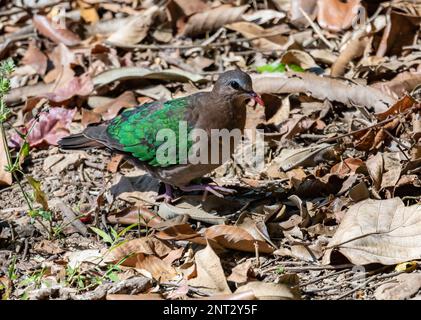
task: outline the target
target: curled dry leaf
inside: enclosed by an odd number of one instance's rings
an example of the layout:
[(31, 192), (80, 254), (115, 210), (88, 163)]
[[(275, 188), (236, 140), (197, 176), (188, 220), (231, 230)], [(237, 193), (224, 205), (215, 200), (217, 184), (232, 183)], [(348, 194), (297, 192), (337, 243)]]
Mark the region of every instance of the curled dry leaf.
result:
[[(57, 145), (58, 140), (69, 134), (69, 130), (73, 117), (76, 113), (76, 109), (71, 110), (62, 108), (52, 108), (47, 112), (42, 112), (39, 116), (38, 120), (33, 119), (26, 124), (23, 131), (27, 133), (30, 128), (33, 128), (27, 137), (27, 140), (31, 147), (40, 147), (46, 145)], [(22, 138), (15, 132), (10, 139), (10, 145), (15, 148), (20, 146), (23, 142)]]
[(304, 93), (320, 100), (325, 100), (341, 102), (347, 105), (360, 105), (369, 108), (373, 108), (377, 112), (382, 112), (386, 110), (395, 103), (395, 99), (386, 95), (382, 92), (373, 88), (359, 84), (353, 82), (324, 77), (320, 77), (311, 73), (295, 73), (289, 72), (287, 73), (272, 73), (268, 74), (252, 75), (253, 82), (253, 86), (258, 93)]
[(406, 207), (400, 198), (393, 198), (385, 200), (374, 200), (370, 199), (362, 201), (350, 207), (332, 239), (329, 243), (323, 259), (324, 264), (329, 264), (333, 250), (337, 250), (351, 261), (351, 263), (358, 265), (362, 265), (374, 263), (380, 263), (386, 265), (392, 265), (419, 258), (421, 254), (421, 248), (419, 244), (421, 240), (421, 207), (419, 204)]
[(119, 81), (133, 79), (149, 79), (167, 81), (175, 81), (186, 82), (190, 81), (195, 82), (201, 82), (205, 80), (201, 75), (193, 74), (189, 72), (180, 70), (170, 69), (165, 70), (161, 71), (153, 71), (146, 69), (138, 67), (122, 67), (124, 68), (111, 69), (97, 75), (93, 80), (95, 87), (100, 86), (106, 85), (115, 81)]
[(211, 295), (214, 294), (231, 294), (231, 291), (227, 283), (223, 269), (219, 258), (212, 249), (210, 245), (203, 249), (199, 251), (195, 254), (195, 260), (197, 271), (197, 277), (189, 280), (188, 281), (189, 286), (197, 287), (201, 291)]
[(39, 33), (43, 35), (58, 44), (62, 43), (67, 46), (74, 46), (82, 42), (78, 35), (67, 29), (62, 27), (61, 25), (59, 26), (49, 18), (45, 16), (35, 14), (33, 17), (33, 24)]
[(219, 245), (225, 248), (242, 251), (249, 252), (256, 252), (256, 248), (260, 253), (271, 253), (275, 250), (264, 241), (256, 239), (248, 232), (242, 228), (234, 226), (226, 225), (219, 225), (210, 227), (205, 230), (204, 235), (207, 239), (215, 241)]
[(331, 68), (331, 76), (338, 77), (344, 75), (348, 64), (351, 61), (362, 56), (367, 46), (370, 42), (370, 39), (365, 32), (363, 34), (357, 33), (346, 45), (341, 51), (339, 56), (334, 63)]
[(215, 30), (227, 24), (243, 20), (243, 13), (248, 9), (248, 5), (236, 7), (232, 7), (231, 5), (222, 5), (216, 8), (203, 12), (197, 13), (190, 17), (182, 33), (183, 35), (190, 36), (195, 36), (206, 32)]
[(126, 24), (110, 35), (107, 39), (107, 41), (115, 45), (132, 45), (136, 44), (140, 42), (146, 37), (150, 27), (159, 11), (159, 6), (152, 6), (143, 12), (135, 16)]

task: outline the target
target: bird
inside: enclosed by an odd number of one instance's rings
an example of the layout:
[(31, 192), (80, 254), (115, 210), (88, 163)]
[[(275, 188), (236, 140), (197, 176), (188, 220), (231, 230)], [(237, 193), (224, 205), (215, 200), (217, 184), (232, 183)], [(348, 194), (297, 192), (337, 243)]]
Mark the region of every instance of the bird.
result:
[[(122, 154), (136, 166), (141, 168), (165, 184), (165, 194), (158, 196), (157, 199), (163, 199), (167, 202), (173, 201), (173, 186), (185, 192), (202, 191), (206, 194), (210, 192), (219, 197), (224, 196), (220, 193), (232, 193), (234, 190), (210, 184), (190, 184), (196, 180), (204, 176), (223, 164), (221, 161), (214, 163), (191, 163), (191, 161), (181, 161), (180, 155), (172, 162), (158, 161), (158, 152), (165, 142), (157, 139), (158, 132), (163, 129), (169, 129), (176, 133), (176, 148), (178, 152), (183, 145), (191, 153), (193, 142), (183, 140), (179, 133), (179, 126), (182, 121), (186, 124), (188, 135), (199, 128), (210, 137), (212, 130), (232, 130), (237, 129), (243, 132), (246, 120), (246, 104), (253, 99), (258, 105), (265, 106), (262, 98), (253, 90), (251, 77), (245, 72), (238, 69), (223, 72), (216, 81), (212, 90), (207, 92), (198, 92), (187, 96), (166, 101), (157, 101), (126, 109), (114, 118), (106, 122), (88, 126), (82, 132), (64, 137), (58, 142), (60, 149), (77, 149), (106, 148), (114, 152)], [(233, 154), (234, 149), (232, 145), (228, 153)]]

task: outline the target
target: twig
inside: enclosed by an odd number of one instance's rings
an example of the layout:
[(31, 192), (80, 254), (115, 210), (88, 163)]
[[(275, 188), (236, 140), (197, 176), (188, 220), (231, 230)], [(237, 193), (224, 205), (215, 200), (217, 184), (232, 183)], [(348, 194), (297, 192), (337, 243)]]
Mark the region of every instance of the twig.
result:
[(349, 270), (345, 269), (326, 275), (322, 276), (312, 280), (306, 282), (299, 285), (300, 287), (304, 287), (315, 283), (330, 277), (339, 275), (340, 274), (345, 273), (351, 271)]
[(299, 9), (302, 14), (306, 19), (315, 32), (317, 33), (320, 38), (329, 48), (332, 51), (336, 49), (325, 37), (322, 33), (320, 28), (316, 25), (304, 10), (303, 10), (300, 5)]
[[(399, 114), (397, 115), (389, 118), (377, 123), (370, 126), (355, 130), (348, 133), (344, 134), (334, 137), (323, 140), (321, 140), (315, 144), (321, 144), (323, 143), (335, 141), (343, 138), (349, 136), (353, 135), (356, 133), (357, 133), (380, 126), (389, 122), (397, 118), (403, 114)], [(407, 109), (409, 110), (413, 109), (411, 108), (412, 109)]]

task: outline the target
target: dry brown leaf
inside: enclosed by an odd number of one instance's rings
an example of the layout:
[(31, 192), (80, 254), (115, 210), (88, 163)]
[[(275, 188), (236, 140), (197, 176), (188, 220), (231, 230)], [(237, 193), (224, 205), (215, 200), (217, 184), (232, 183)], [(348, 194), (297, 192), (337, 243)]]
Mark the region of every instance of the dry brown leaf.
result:
[(242, 16), (244, 12), (248, 9), (248, 5), (236, 7), (232, 7), (231, 5), (222, 5), (216, 8), (203, 12), (197, 13), (190, 17), (182, 32), (183, 35), (188, 36), (195, 36), (209, 31), (213, 31), (227, 24), (243, 20)]
[(145, 226), (153, 227), (164, 221), (157, 215), (152, 211), (146, 208), (142, 207), (130, 207), (121, 211), (112, 213), (107, 216), (107, 220), (109, 223), (116, 224), (130, 225), (133, 224), (138, 223)]
[(324, 77), (320, 77), (311, 73), (277, 73), (256, 75), (252, 75), (253, 82), (253, 86), (256, 92), (261, 93), (304, 93), (320, 100), (337, 101), (349, 105), (353, 104), (374, 108), (375, 112), (383, 112), (396, 102), (393, 98), (386, 95), (382, 92), (371, 87), (346, 81)]
[(88, 96), (93, 90), (93, 83), (89, 75), (90, 74), (84, 74), (78, 77), (75, 77), (69, 81), (57, 87), (57, 88), (54, 92), (48, 93), (45, 95), (50, 101), (57, 102), (62, 102), (71, 98), (76, 95), (81, 96)]
[(32, 67), (36, 73), (42, 76), (44, 75), (47, 69), (47, 58), (42, 52), (35, 44), (34, 42), (31, 42), (22, 60), (23, 65)]
[(249, 22), (238, 22), (227, 25), (228, 29), (236, 31), (240, 33), (247, 38), (253, 38), (259, 36), (270, 35), (270, 36), (257, 39), (251, 41), (253, 47), (263, 50), (274, 50), (287, 49), (292, 44), (288, 36), (284, 36), (280, 34), (274, 35), (276, 33), (282, 33), (282, 31), (286, 31), (285, 27), (281, 26), (275, 27), (269, 29), (265, 29), (257, 24)]
[(421, 72), (414, 72), (408, 71), (406, 72), (399, 73), (396, 77), (391, 80), (383, 82), (377, 82), (371, 85), (371, 86), (384, 92), (387, 94), (393, 93), (397, 98), (401, 97), (406, 94), (410, 93), (414, 89), (421, 83)]
[(195, 255), (195, 261), (197, 269), (197, 277), (189, 280), (188, 281), (189, 286), (197, 287), (201, 291), (211, 295), (216, 294), (231, 294), (231, 291), (227, 283), (223, 269), (219, 258), (209, 244), (205, 248), (199, 251)]
[(416, 101), (411, 97), (407, 95), (403, 97), (389, 108), (389, 109), (384, 112), (376, 114), (376, 117), (381, 121), (392, 115), (394, 115), (402, 113), (413, 106)]
[(101, 122), (101, 115), (91, 110), (84, 108), (82, 108), (82, 116), (81, 123), (85, 129), (89, 124), (93, 124)]
[(304, 51), (298, 50), (289, 50), (282, 54), (280, 62), (286, 64), (286, 65), (293, 64), (297, 65), (304, 69), (309, 69), (314, 67), (318, 67), (315, 61), (311, 55)]
[(209, 7), (209, 5), (205, 2), (201, 0), (174, 0), (174, 1), (180, 8), (185, 16), (189, 16), (196, 13), (206, 11)]
[(147, 255), (140, 253), (131, 258), (132, 266), (137, 269), (146, 270), (154, 279), (158, 281), (165, 282), (173, 280), (177, 277), (177, 273), (174, 268), (172, 268), (170, 264), (167, 263), (161, 259), (153, 255)]
[(413, 44), (421, 21), (421, 16), (413, 15), (392, 10), (388, 16), (388, 23), (384, 29), (382, 38), (378, 47), (376, 55), (378, 57), (382, 57), (386, 55), (392, 56), (395, 55), (400, 55), (403, 47)]
[(333, 31), (339, 31), (344, 30), (349, 28), (356, 17), (358, 13), (360, 8), (362, 8), (361, 4), (361, 0), (349, 0), (345, 1), (337, 0), (318, 0), (318, 14), (317, 19), (321, 27)]
[(355, 158), (348, 158), (343, 161), (333, 166), (330, 171), (331, 173), (336, 174), (343, 176), (349, 174), (355, 174), (356, 171), (364, 165), (364, 163), (361, 159)]
[(118, 170), (118, 168), (121, 163), (124, 159), (124, 155), (118, 154), (117, 155), (113, 155), (110, 161), (107, 165), (107, 171), (111, 172), (112, 173), (116, 173)]
[(258, 300), (293, 300), (300, 299), (300, 296), (297, 290), (293, 290), (285, 284), (269, 283), (254, 281), (255, 282), (250, 282), (238, 288), (234, 293), (239, 293), (251, 290), (254, 294)]
[(215, 241), (219, 245), (225, 248), (242, 251), (249, 252), (256, 252), (256, 245), (259, 252), (266, 253), (271, 253), (275, 250), (264, 241), (255, 239), (251, 234), (242, 228), (234, 226), (224, 225), (217, 225), (208, 228), (205, 230), (204, 235), (206, 238)]
[(156, 255), (159, 257), (163, 257), (170, 253), (173, 249), (167, 245), (165, 242), (154, 237), (143, 237), (131, 240), (130, 240), (116, 247), (110, 251), (110, 254), (105, 257), (104, 262), (113, 262), (115, 263), (126, 257), (129, 257), (122, 263), (126, 266), (134, 266), (135, 254), (142, 253), (148, 255)]
[(33, 24), (39, 33), (43, 35), (58, 44), (62, 43), (67, 46), (74, 46), (80, 43), (80, 39), (78, 35), (69, 30), (65, 28), (60, 28), (49, 18), (45, 16), (39, 15), (34, 15), (32, 21), (33, 19)]
[(227, 278), (227, 280), (232, 282), (239, 283), (239, 284), (246, 283), (249, 279), (250, 277), (254, 277), (254, 275), (252, 267), (252, 260), (248, 260), (236, 266), (231, 270), (231, 274)]
[[(154, 235), (157, 236), (155, 237), (165, 240), (189, 240), (197, 238), (200, 238), (200, 236), (197, 232), (193, 230), (190, 224), (185, 223), (183, 224), (179, 224), (167, 227)], [(203, 244), (206, 241), (202, 241)]]
[(381, 285), (376, 289), (374, 293), (374, 297), (378, 300), (400, 300), (409, 299), (417, 293), (421, 287), (421, 274), (401, 274), (396, 277), (391, 283), (386, 283)]
[(119, 45), (123, 46), (128, 45), (132, 45), (136, 44), (140, 42), (146, 37), (148, 32), (151, 25), (154, 21), (156, 16), (159, 12), (159, 6), (152, 6), (143, 12), (135, 16), (126, 24), (110, 35), (107, 39), (107, 41), (115, 45)]
[(119, 113), (121, 109), (133, 107), (137, 105), (137, 102), (133, 92), (131, 91), (126, 91), (115, 99), (99, 106), (95, 107), (92, 111), (100, 115), (104, 121), (113, 119)]
[(400, 198), (393, 198), (385, 200), (374, 200), (370, 199), (362, 201), (350, 207), (332, 239), (329, 243), (323, 259), (324, 264), (329, 264), (331, 255), (333, 250), (337, 250), (350, 260), (352, 264), (361, 265), (376, 263), (380, 263), (386, 265), (392, 265), (419, 258), (421, 254), (421, 248), (419, 244), (421, 240), (421, 207), (419, 204), (406, 207)]

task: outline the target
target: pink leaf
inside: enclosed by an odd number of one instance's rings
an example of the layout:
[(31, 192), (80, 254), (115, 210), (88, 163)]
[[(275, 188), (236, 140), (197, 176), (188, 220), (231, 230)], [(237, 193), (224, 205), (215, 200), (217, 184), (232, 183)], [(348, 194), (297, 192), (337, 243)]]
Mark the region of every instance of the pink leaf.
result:
[[(69, 134), (69, 128), (76, 111), (76, 109), (71, 110), (62, 108), (52, 108), (47, 112), (42, 112), (39, 116), (38, 120), (33, 119), (27, 123), (22, 131), (24, 133), (28, 132), (31, 127), (34, 126), (29, 135), (28, 136), (28, 142), (31, 147), (40, 147), (44, 145), (57, 145), (57, 141)], [(10, 143), (11, 147), (19, 147), (22, 145), (23, 141), (19, 135), (16, 133), (11, 136)]]

